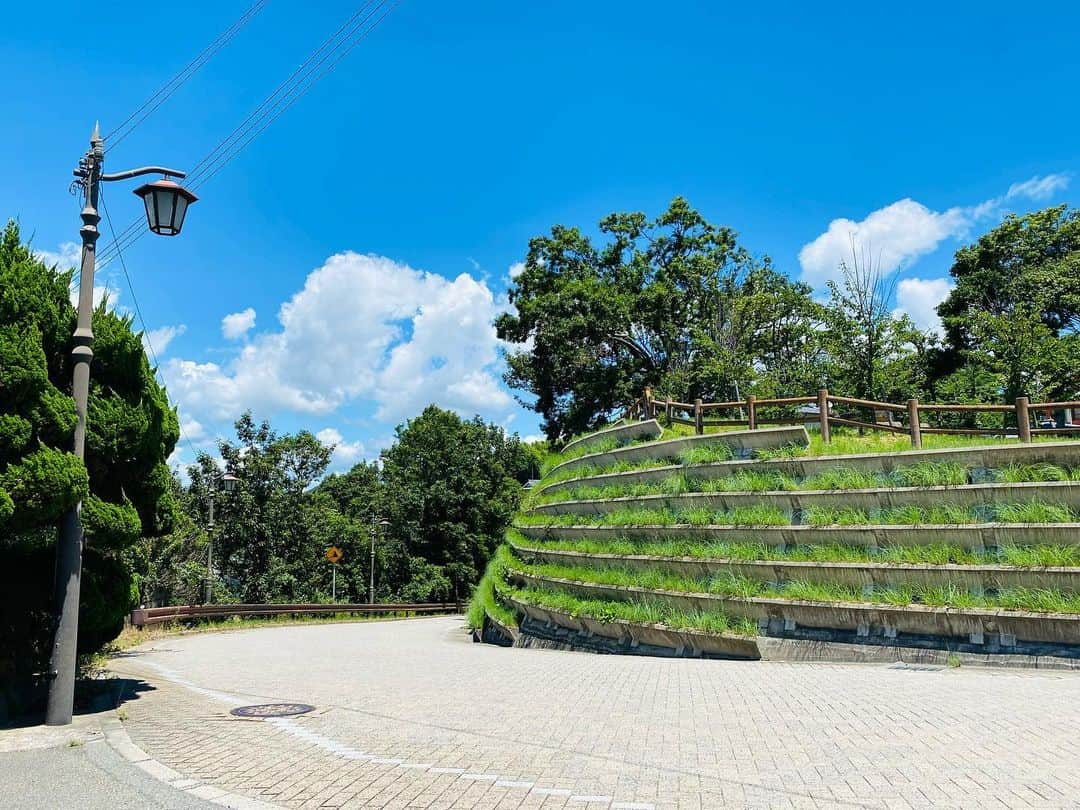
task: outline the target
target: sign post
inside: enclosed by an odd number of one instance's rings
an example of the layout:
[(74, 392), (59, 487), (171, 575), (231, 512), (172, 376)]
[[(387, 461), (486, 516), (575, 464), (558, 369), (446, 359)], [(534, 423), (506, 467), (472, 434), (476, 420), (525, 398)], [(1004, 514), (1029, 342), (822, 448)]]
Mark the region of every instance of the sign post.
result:
[(326, 550), (325, 555), (328, 560), (332, 565), (332, 602), (336, 602), (336, 571), (337, 565), (343, 557), (342, 551), (337, 546), (332, 546)]

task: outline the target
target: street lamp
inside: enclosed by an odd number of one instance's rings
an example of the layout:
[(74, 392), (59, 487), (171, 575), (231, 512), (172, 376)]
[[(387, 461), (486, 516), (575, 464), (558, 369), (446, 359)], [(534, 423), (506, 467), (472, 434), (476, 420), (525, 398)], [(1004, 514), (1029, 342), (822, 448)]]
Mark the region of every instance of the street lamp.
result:
[(207, 573), (204, 602), (209, 605), (212, 601), (213, 585), (213, 539), (215, 526), (214, 513), (214, 498), (218, 485), (227, 494), (235, 491), (237, 483), (240, 479), (230, 473), (212, 475), (207, 495), (208, 505), (208, 532)]
[[(74, 171), (75, 183), (85, 200), (80, 231), (82, 246), (77, 325), (73, 338), (72, 394), (76, 407), (77, 417), (72, 450), (80, 460), (84, 460), (87, 406), (93, 337), (92, 324), (94, 276), (99, 221), (98, 204), (101, 183), (120, 181), (147, 174), (160, 174), (183, 179), (183, 172), (161, 167), (144, 167), (113, 174), (102, 173), (105, 151), (99, 127), (95, 125), (89, 148)], [(47, 725), (66, 725), (71, 723), (74, 693), (83, 541), (80, 501), (63, 516), (59, 529), (56, 556), (55, 585), (56, 622), (49, 672), (50, 682), (45, 720)], [(192, 193), (164, 179), (143, 187), (136, 192), (145, 200), (150, 230), (163, 235), (174, 235), (180, 232), (187, 208), (196, 198)]]
[(375, 586), (375, 543), (377, 527), (382, 527), (389, 526), (390, 522), (383, 518), (379, 519), (377, 523), (374, 515), (372, 513), (370, 531), (370, 575), (369, 598), (369, 604), (374, 604)]

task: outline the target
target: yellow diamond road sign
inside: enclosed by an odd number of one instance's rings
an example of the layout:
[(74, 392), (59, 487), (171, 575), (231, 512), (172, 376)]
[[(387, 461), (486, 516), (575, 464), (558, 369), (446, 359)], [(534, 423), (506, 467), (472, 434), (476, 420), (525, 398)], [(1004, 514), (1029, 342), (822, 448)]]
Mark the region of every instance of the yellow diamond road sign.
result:
[(337, 564), (342, 559), (343, 555), (342, 551), (337, 546), (331, 546), (325, 553), (326, 558), (333, 564)]

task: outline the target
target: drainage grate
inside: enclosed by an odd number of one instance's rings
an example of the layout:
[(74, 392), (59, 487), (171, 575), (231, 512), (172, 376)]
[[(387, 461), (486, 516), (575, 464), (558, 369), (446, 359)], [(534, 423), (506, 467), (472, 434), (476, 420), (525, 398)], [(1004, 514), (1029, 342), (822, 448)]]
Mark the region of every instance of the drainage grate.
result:
[(261, 718), (285, 717), (299, 715), (313, 711), (315, 707), (310, 705), (297, 703), (278, 703), (276, 704), (267, 704), (243, 706), (231, 710), (230, 714), (238, 717)]

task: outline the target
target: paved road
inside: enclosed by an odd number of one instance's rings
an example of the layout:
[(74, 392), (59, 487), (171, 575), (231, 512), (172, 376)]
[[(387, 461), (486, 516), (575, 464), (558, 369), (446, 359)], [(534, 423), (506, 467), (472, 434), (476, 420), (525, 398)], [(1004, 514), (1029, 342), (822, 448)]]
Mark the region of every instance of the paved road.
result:
[(94, 716), (79, 716), (72, 727), (60, 728), (33, 727), (0, 730), (0, 806), (6, 810), (54, 810), (58, 808), (78, 808), (82, 810), (220, 810), (217, 806), (162, 782), (135, 766), (108, 744), (100, 731), (102, 718)]
[[(146, 682), (125, 707), (130, 738), (151, 756), (185, 776), (228, 792), (284, 807), (456, 808), (981, 807), (1080, 807), (1080, 677), (1077, 673), (962, 669), (907, 669), (884, 665), (793, 664), (652, 659), (488, 647), (467, 642), (459, 618), (436, 618), (410, 621), (274, 628), (163, 639), (115, 662), (117, 672)], [(316, 712), (287, 720), (241, 720), (227, 713), (237, 705), (286, 701), (313, 704)]]

